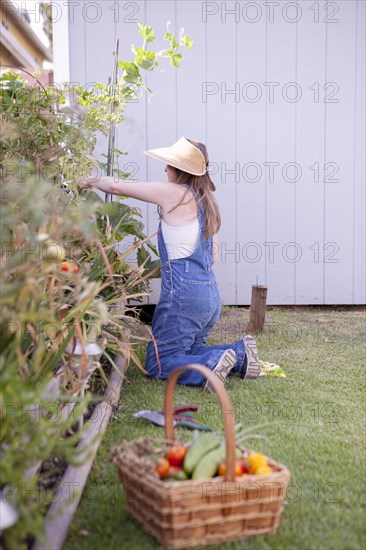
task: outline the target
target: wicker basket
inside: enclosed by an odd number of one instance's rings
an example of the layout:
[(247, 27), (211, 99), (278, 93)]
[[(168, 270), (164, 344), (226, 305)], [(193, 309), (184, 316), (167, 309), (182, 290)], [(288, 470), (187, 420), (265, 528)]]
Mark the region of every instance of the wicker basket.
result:
[(290, 471), (284, 466), (268, 458), (273, 473), (265, 475), (251, 475), (235, 478), (235, 440), (234, 415), (230, 399), (223, 385), (208, 368), (200, 365), (189, 365), (177, 369), (170, 377), (166, 385), (164, 412), (166, 421), (165, 434), (167, 443), (174, 441), (173, 417), (173, 396), (175, 385), (180, 374), (187, 369), (194, 369), (207, 377), (221, 402), (225, 423), (227, 477), (217, 477), (205, 480), (161, 481), (152, 470), (146, 469), (147, 461), (133, 445), (113, 457), (113, 462), (118, 469), (119, 477), (125, 491), (128, 512), (142, 525), (143, 529), (159, 541), (164, 548), (171, 549), (191, 548), (241, 539), (259, 534), (275, 532), (279, 525), (285, 495), (290, 477)]

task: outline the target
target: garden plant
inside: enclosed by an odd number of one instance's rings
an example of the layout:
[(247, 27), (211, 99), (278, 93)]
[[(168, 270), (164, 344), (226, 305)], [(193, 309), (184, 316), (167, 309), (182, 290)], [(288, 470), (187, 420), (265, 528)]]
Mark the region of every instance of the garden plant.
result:
[[(191, 48), (191, 40), (181, 32), (178, 39), (168, 31), (164, 37), (170, 46), (156, 53), (146, 47), (156, 39), (152, 28), (139, 22), (139, 32), (143, 42), (142, 47), (133, 47), (133, 61), (120, 61), (121, 76), (116, 87), (99, 83), (86, 91), (81, 85), (66, 89), (48, 88), (28, 83), (16, 72), (6, 72), (0, 78), (1, 126), (0, 158), (1, 166), (1, 343), (0, 369), (1, 383), (0, 408), (1, 498), (17, 510), (17, 524), (2, 531), (1, 544), (7, 549), (26, 548), (34, 538), (43, 536), (43, 512), (53, 496), (39, 487), (39, 471), (26, 476), (31, 466), (52, 456), (62, 457), (72, 463), (79, 461), (75, 446), (81, 434), (77, 429), (77, 422), (93, 398), (91, 390), (83, 400), (78, 397), (81, 383), (88, 365), (84, 346), (91, 342), (102, 344), (104, 357), (114, 367), (113, 355), (120, 352), (128, 366), (130, 359), (143, 371), (143, 366), (135, 351), (137, 344), (151, 337), (148, 327), (142, 330), (139, 321), (127, 314), (126, 307), (131, 299), (138, 300), (149, 293), (149, 278), (157, 274), (157, 261), (151, 258), (150, 252), (157, 253), (145, 233), (139, 210), (129, 206), (121, 200), (106, 204), (97, 193), (79, 194), (78, 186), (79, 179), (95, 168), (94, 152), (99, 134), (106, 136), (112, 127), (123, 121), (126, 106), (138, 94), (147, 91), (139, 70), (153, 70), (161, 59), (166, 58), (176, 68), (182, 59), (180, 48)], [(68, 421), (57, 414), (57, 406), (64, 400), (77, 400), (77, 405)], [(56, 373), (60, 381), (61, 395), (52, 400), (45, 389)], [(77, 341), (83, 348), (79, 373), (72, 369), (72, 354)], [(120, 254), (116, 245), (126, 237), (133, 241), (129, 249)], [(116, 148), (114, 172), (121, 178), (129, 175), (118, 170), (118, 157), (124, 153)], [(137, 266), (128, 262), (128, 257), (137, 248)], [(100, 366), (98, 376), (108, 382)]]

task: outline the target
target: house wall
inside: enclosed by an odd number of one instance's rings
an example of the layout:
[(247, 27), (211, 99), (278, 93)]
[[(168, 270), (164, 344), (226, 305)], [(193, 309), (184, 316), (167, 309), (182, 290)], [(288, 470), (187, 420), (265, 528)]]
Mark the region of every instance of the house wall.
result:
[[(144, 150), (173, 143), (183, 135), (206, 143), (210, 156), (210, 167), (222, 216), (222, 228), (219, 234), (219, 259), (215, 269), (224, 304), (246, 305), (250, 303), (252, 283), (268, 285), (268, 304), (365, 304), (365, 104), (365, 2), (352, 0), (331, 2), (203, 2), (192, 0), (151, 0), (90, 2), (81, 0), (68, 12), (61, 1), (62, 16), (54, 26), (55, 82), (68, 81), (86, 84), (97, 81), (108, 82), (116, 37), (121, 41), (119, 59), (131, 59), (130, 44), (141, 45), (136, 22), (140, 20), (154, 27), (157, 38), (155, 49), (164, 48), (163, 36), (169, 19), (171, 30), (178, 32), (182, 26), (194, 42), (191, 52), (185, 54), (181, 69), (175, 70), (162, 61), (160, 69), (146, 75), (147, 84), (155, 94), (141, 97), (126, 110), (126, 123), (117, 129), (117, 146), (128, 153), (119, 166), (134, 173), (132, 177), (142, 180), (165, 179), (164, 165), (143, 155)], [(156, 207), (129, 200), (130, 205), (140, 206), (148, 235), (155, 232), (157, 223)], [(106, 152), (106, 140), (99, 142), (97, 154)], [(151, 302), (157, 299), (159, 285), (155, 282)]]
[[(17, 6), (13, 6), (8, 2), (2, 2), (0, 6), (0, 64), (14, 64), (18, 67), (28, 67), (31, 69), (42, 68), (43, 63), (46, 59), (45, 54), (36, 46), (38, 41), (36, 35), (32, 38), (33, 33), (28, 23), (18, 20), (21, 16), (16, 17), (19, 11)], [(24, 32), (26, 28), (28, 32)]]
[(8, 65), (13, 66), (17, 66), (17, 62), (16, 58), (11, 55), (9, 51), (4, 48), (2, 44), (0, 44), (0, 65), (2, 66), (6, 66)]

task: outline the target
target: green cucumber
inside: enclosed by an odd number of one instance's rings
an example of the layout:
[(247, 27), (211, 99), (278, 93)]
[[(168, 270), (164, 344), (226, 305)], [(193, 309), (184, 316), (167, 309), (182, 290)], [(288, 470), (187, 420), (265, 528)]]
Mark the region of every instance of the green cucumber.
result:
[[(219, 467), (220, 463), (224, 461), (226, 457), (226, 444), (222, 443), (219, 447), (212, 450), (203, 456), (195, 468), (192, 475), (192, 479), (201, 479), (210, 478), (214, 477)], [(242, 453), (239, 449), (235, 449), (235, 457), (238, 459), (242, 458)]]
[(174, 474), (169, 474), (162, 479), (164, 481), (183, 481), (188, 479), (188, 474), (182, 470)]
[(195, 468), (204, 455), (216, 448), (220, 445), (221, 441), (221, 437), (216, 434), (212, 433), (204, 433), (196, 440), (192, 443), (186, 454), (184, 461), (183, 467), (185, 472), (189, 475), (193, 472)]

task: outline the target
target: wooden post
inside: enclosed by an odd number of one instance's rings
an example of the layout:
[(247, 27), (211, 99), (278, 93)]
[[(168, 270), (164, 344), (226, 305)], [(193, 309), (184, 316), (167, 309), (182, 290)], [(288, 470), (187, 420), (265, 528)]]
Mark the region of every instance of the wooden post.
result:
[(264, 326), (267, 294), (267, 286), (253, 285), (252, 288), (252, 294), (250, 310), (250, 317), (247, 329), (247, 333), (254, 333), (263, 330)]

